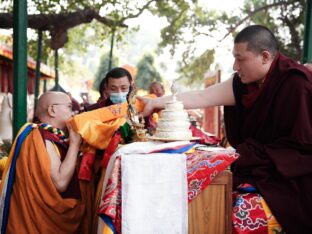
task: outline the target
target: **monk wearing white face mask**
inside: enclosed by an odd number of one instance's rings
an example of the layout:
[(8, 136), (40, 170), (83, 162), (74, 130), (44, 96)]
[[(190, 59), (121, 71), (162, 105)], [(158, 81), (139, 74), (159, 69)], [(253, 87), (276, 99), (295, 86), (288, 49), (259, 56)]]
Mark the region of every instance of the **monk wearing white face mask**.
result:
[(115, 104), (126, 102), (127, 98), (131, 85), (132, 81), (132, 77), (130, 73), (125, 69), (120, 67), (116, 67), (109, 71), (104, 78), (101, 83), (100, 87), (101, 87), (99, 91), (101, 96), (106, 97), (108, 98), (104, 99), (101, 99), (96, 103), (86, 108), (87, 111), (94, 110), (103, 107), (109, 106)]
[[(86, 111), (90, 111), (109, 106), (116, 104), (122, 103), (127, 101), (127, 96), (130, 90), (131, 85), (132, 81), (132, 77), (128, 70), (120, 67), (116, 67), (109, 71), (104, 78), (101, 83), (99, 88), (100, 98), (98, 102), (85, 108)], [(102, 150), (96, 150), (94, 158), (94, 162), (92, 166), (92, 176), (94, 180), (94, 185), (96, 189), (98, 184), (101, 177), (101, 172), (100, 167), (104, 151)]]
[(114, 104), (122, 103), (127, 101), (127, 98), (128, 92), (115, 92), (117, 93), (113, 92), (115, 93), (110, 93), (109, 97), (110, 101)]

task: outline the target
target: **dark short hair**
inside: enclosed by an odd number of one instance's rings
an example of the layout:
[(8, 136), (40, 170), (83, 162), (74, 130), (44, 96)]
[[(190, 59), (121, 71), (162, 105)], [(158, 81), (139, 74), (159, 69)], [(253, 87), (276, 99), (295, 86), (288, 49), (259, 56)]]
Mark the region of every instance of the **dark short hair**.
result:
[(102, 100), (103, 96), (103, 93), (106, 88), (105, 78), (104, 77), (100, 83), (99, 88), (100, 97)]
[(130, 84), (132, 83), (132, 77), (130, 73), (125, 69), (121, 67), (116, 67), (112, 69), (106, 74), (106, 75), (104, 79), (105, 80), (105, 84), (107, 85), (110, 78), (114, 79), (118, 79), (124, 77), (125, 75), (128, 79)]
[(130, 73), (125, 69), (121, 67), (116, 67), (112, 69), (111, 69), (102, 80), (100, 83), (99, 88), (100, 98), (103, 98), (103, 91), (106, 89), (108, 82), (110, 78), (114, 79), (118, 79), (124, 77), (125, 75), (128, 79), (130, 84), (132, 83), (132, 77)]
[(278, 44), (276, 39), (274, 35), (267, 27), (260, 25), (253, 25), (245, 28), (237, 34), (234, 40), (234, 43), (242, 43), (247, 42), (248, 44), (248, 50), (254, 51), (258, 53), (259, 53), (265, 50), (271, 52), (274, 57), (278, 52)]

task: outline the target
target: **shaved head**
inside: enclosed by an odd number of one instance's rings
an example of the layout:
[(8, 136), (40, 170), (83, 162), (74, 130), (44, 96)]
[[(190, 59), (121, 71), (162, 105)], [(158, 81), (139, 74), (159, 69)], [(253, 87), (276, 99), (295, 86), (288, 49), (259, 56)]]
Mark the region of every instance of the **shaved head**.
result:
[(245, 28), (237, 34), (237, 35), (234, 40), (234, 44), (247, 42), (248, 44), (248, 49), (257, 53), (259, 53), (265, 50), (268, 51), (275, 57), (278, 52), (278, 44), (276, 39), (273, 33), (267, 28), (261, 25), (252, 25)]
[(49, 91), (50, 92), (43, 93), (38, 100), (35, 112), (36, 117), (42, 122), (49, 122), (49, 120), (51, 117), (49, 113), (49, 107), (51, 107), (53, 105), (60, 103), (71, 103), (70, 97), (66, 94), (61, 92)]

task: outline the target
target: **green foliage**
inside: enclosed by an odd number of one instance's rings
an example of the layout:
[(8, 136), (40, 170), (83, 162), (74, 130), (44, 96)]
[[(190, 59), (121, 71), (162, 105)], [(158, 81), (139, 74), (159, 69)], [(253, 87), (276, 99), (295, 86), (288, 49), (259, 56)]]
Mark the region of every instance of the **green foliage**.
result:
[(164, 82), (163, 81), (163, 79), (160, 74), (155, 67), (154, 63), (154, 59), (153, 55), (149, 54), (145, 54), (138, 63), (137, 66), (138, 71), (137, 74), (135, 81), (136, 85), (137, 85), (138, 89), (142, 89), (148, 91), (149, 89), (149, 85), (154, 81)]
[[(42, 33), (42, 43), (41, 60), (43, 63), (47, 63), (50, 58), (50, 62), (51, 61), (55, 59), (50, 56), (54, 56), (54, 51), (51, 50), (50, 45), (50, 37), (48, 32), (44, 31)], [(38, 48), (38, 32), (33, 30), (32, 30), (34, 34), (33, 35), (32, 37), (28, 39), (28, 56), (33, 57), (31, 58), (35, 59), (37, 58)]]
[(259, 24), (264, 25), (271, 29), (278, 39), (280, 43), (281, 50), (288, 55), (296, 58), (300, 58), (302, 50), (302, 46), (304, 15), (305, 0), (246, 0), (240, 12), (236, 11), (229, 14), (225, 12), (212, 10), (206, 8), (199, 5), (198, 1), (190, 1), (178, 0), (174, 1), (157, 1), (157, 10), (154, 10), (154, 13), (160, 16), (166, 17), (169, 25), (162, 29), (161, 34), (162, 40), (160, 44), (160, 48), (169, 48), (173, 55), (180, 44), (188, 45), (187, 50), (192, 51), (194, 48), (194, 42), (196, 42), (196, 37), (205, 35), (204, 36), (216, 38), (216, 32), (223, 28), (227, 28), (229, 33), (226, 35), (235, 35), (240, 29), (240, 25)]
[[(242, 26), (253, 24), (262, 24), (271, 29), (278, 39), (281, 51), (285, 54), (298, 60), (302, 58), (304, 21), (304, 15), (306, 0), (245, 0), (244, 6), (240, 9), (230, 13), (212, 10), (200, 4), (206, 1), (188, 0), (150, 0), (146, 1), (132, 0), (65, 0), (61, 1), (57, 0), (42, 1), (38, 0), (27, 1), (29, 14), (71, 12), (81, 9), (91, 8), (97, 10), (107, 17), (120, 22), (125, 22), (125, 20), (138, 17), (144, 10), (148, 10), (155, 15), (165, 18), (168, 23), (161, 31), (162, 40), (159, 45), (159, 52), (168, 49), (173, 56), (182, 45), (184, 49), (180, 64), (179, 72), (187, 82), (201, 82), (201, 75), (205, 73), (204, 69), (208, 69), (213, 60), (212, 48), (208, 45), (201, 51), (196, 51), (198, 39), (204, 37), (222, 41), (222, 37), (231, 36), (235, 36)], [(114, 26), (108, 27), (96, 22), (93, 22), (68, 30), (69, 41), (63, 49), (64, 53), (59, 56), (82, 55), (90, 44), (102, 47), (105, 43), (109, 43), (112, 29), (116, 30), (115, 40), (122, 42), (126, 31)], [(53, 54), (49, 48), (50, 33), (44, 33), (43, 52), (43, 61), (47, 61)], [(11, 12), (13, 4), (13, 0), (5, 0), (0, 3), (0, 12)], [(29, 39), (29, 53), (32, 57), (36, 58), (36, 38)], [(150, 80), (144, 80), (142, 75), (143, 82), (141, 87), (155, 79), (148, 76)], [(68, 63), (65, 58), (59, 60)], [(198, 58), (193, 54), (199, 54)], [(219, 33), (224, 32), (223, 36)]]
[(8, 0), (4, 1), (0, 1), (0, 12), (11, 12), (13, 8), (13, 0)]
[(203, 83), (205, 73), (209, 70), (210, 66), (214, 61), (214, 50), (206, 50), (205, 52), (198, 57), (191, 58), (192, 62), (191, 63), (182, 65), (181, 63), (180, 65), (179, 72), (181, 75), (179, 79), (186, 85), (189, 86)]
[(13, 43), (13, 38), (9, 36), (5, 35), (0, 35), (0, 43), (7, 45), (12, 45)]
[(164, 47), (169, 44), (171, 45), (170, 52), (174, 54), (177, 45), (184, 41), (182, 28), (186, 28), (190, 27), (189, 22), (189, 10), (191, 6), (188, 1), (180, 0), (175, 1), (157, 1), (157, 10), (153, 11), (162, 17), (166, 17), (168, 22), (168, 26), (162, 29), (161, 32), (162, 42), (160, 43), (160, 47)]
[(60, 69), (62, 72), (62, 74), (66, 74), (66, 75), (71, 78), (67, 80), (67, 84), (71, 87), (74, 87), (80, 84), (84, 81), (91, 79), (93, 76), (93, 74), (91, 74), (85, 64), (81, 64), (80, 62), (76, 61), (73, 59), (70, 60), (66, 61), (66, 63), (64, 62), (61, 63)]
[[(89, 9), (93, 9), (98, 12), (103, 16), (118, 23), (123, 23), (125, 20), (138, 17), (146, 9), (148, 9), (150, 4), (157, 0), (151, 0), (147, 2), (143, 1), (123, 0), (50, 0), (48, 1), (34, 0), (27, 1), (28, 14), (54, 14), (74, 12), (78, 10)], [(63, 53), (59, 53), (59, 63), (60, 67), (66, 67), (62, 65), (72, 63), (67, 59), (71, 59), (74, 56), (83, 56), (86, 52), (90, 44), (98, 47), (102, 47), (110, 42), (112, 29), (115, 31), (115, 42), (122, 42), (125, 34), (127, 29), (114, 26), (113, 24), (109, 27), (94, 20), (90, 23), (81, 25), (70, 29), (67, 31), (68, 41), (62, 49)], [(48, 61), (54, 62), (54, 52), (51, 51), (50, 46), (50, 41), (51, 37), (50, 32), (45, 31), (43, 34), (42, 51), (42, 61), (46, 63)], [(28, 54), (35, 59), (37, 56), (37, 37), (36, 33), (30, 38), (28, 38)], [(4, 0), (0, 2), (0, 12), (12, 12), (13, 8), (13, 0)], [(72, 72), (69, 68), (66, 71)]]
[[(93, 85), (93, 89), (98, 91), (100, 83), (105, 76), (109, 70), (109, 62), (110, 58), (109, 57), (109, 53), (106, 53), (101, 56), (101, 57), (99, 66), (95, 76), (95, 79)], [(112, 67), (116, 67), (119, 62), (117, 57), (113, 56)]]
[(294, 1), (290, 0), (286, 1), (276, 1), (269, 0), (265, 1), (257, 0), (250, 1), (246, 1), (244, 7), (243, 12), (246, 14), (250, 14), (251, 11), (271, 4), (278, 4), (278, 5), (266, 8), (251, 16), (249, 20), (245, 23), (251, 23), (265, 25), (273, 32), (277, 39), (279, 43), (279, 47), (282, 53), (288, 56), (298, 60), (302, 58), (304, 25), (305, 0), (300, 0)]
[[(166, 17), (169, 23), (161, 32), (162, 41), (159, 45), (161, 49), (169, 49), (173, 56), (177, 50), (179, 45), (184, 45), (185, 48), (180, 64), (179, 70), (181, 79), (189, 85), (201, 82), (201, 75), (205, 73), (204, 68), (208, 69), (211, 62), (209, 55), (212, 49), (208, 47), (199, 57), (193, 56), (195, 52), (197, 43), (197, 38), (203, 37), (212, 38), (221, 42), (226, 36), (235, 36), (237, 32), (241, 30), (242, 26), (246, 26), (252, 24), (261, 24), (267, 26), (276, 36), (279, 43), (280, 51), (286, 55), (298, 60), (302, 58), (304, 21), (305, 0), (245, 0), (244, 6), (238, 11), (229, 13), (207, 9), (209, 7), (202, 7), (198, 1), (190, 1), (179, 0), (175, 1), (158, 1), (155, 14)], [(223, 37), (220, 37), (220, 31), (226, 29)]]
[(179, 45), (189, 45), (189, 50), (192, 50), (193, 48), (192, 44), (194, 44), (196, 36), (204, 34), (217, 29), (218, 21), (218, 14), (214, 11), (209, 11), (205, 9), (198, 5), (197, 1), (192, 1), (179, 0), (175, 1), (157, 1), (157, 14), (162, 17), (166, 17), (168, 22), (168, 26), (164, 27), (161, 31), (161, 35), (162, 39), (161, 43), (159, 44), (161, 48), (169, 47), (171, 54), (173, 55)]
[(71, 57), (78, 57), (84, 58), (89, 51), (90, 46), (96, 46), (102, 48), (107, 48), (111, 35), (111, 29), (93, 20), (90, 24), (82, 24), (76, 27), (69, 30), (68, 33), (69, 43), (66, 43), (62, 50), (65, 52), (62, 54), (63, 60), (65, 64), (70, 63)]
[(0, 146), (0, 159), (5, 156), (8, 157), (12, 146), (12, 141), (10, 140), (2, 140), (3, 142)]

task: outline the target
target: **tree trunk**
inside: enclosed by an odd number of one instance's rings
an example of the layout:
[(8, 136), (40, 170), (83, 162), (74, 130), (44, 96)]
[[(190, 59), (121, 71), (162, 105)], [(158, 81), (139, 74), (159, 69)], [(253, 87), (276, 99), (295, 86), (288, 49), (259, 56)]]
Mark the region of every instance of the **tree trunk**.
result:
[[(50, 31), (51, 35), (51, 48), (54, 50), (62, 48), (67, 41), (67, 30), (74, 27), (84, 23), (90, 23), (94, 19), (95, 19), (107, 26), (122, 27), (128, 27), (122, 22), (117, 22), (107, 18), (99, 15), (98, 12), (92, 9), (86, 9), (82, 10), (79, 10), (75, 12), (68, 13), (54, 14), (46, 14), (28, 15), (28, 27), (37, 30), (46, 30)], [(13, 27), (13, 13), (0, 13), (0, 28), (8, 29)]]

